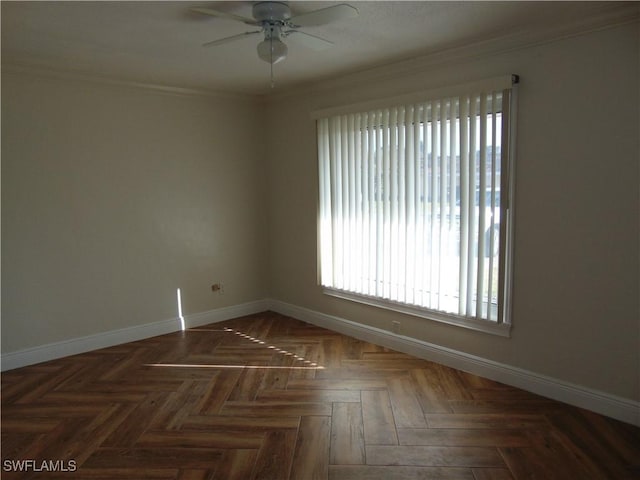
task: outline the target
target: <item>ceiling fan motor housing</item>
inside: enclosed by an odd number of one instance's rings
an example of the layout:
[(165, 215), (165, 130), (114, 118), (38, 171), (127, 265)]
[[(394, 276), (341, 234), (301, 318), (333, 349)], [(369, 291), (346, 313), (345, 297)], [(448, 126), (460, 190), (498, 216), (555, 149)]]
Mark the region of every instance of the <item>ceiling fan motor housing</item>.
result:
[(291, 16), (290, 8), (285, 2), (274, 2), (266, 1), (264, 2), (259, 2), (254, 5), (252, 11), (254, 18), (259, 22), (280, 22), (284, 24)]

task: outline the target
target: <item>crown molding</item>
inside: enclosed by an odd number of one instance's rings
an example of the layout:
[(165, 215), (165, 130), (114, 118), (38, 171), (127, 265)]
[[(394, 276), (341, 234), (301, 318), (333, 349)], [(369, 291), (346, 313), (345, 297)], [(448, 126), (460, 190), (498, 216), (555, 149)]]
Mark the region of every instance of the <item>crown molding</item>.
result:
[(376, 83), (400, 77), (420, 75), (433, 70), (433, 68), (453, 65), (544, 45), (604, 30), (638, 22), (640, 18), (640, 2), (628, 2), (614, 7), (606, 6), (594, 9), (592, 15), (561, 24), (533, 27), (513, 33), (478, 39), (474, 42), (455, 45), (396, 62), (383, 64), (341, 75), (317, 80), (312, 83), (303, 83), (284, 92), (278, 92), (268, 96), (267, 101), (277, 101), (303, 94), (320, 93), (337, 89), (360, 86), (364, 83)]
[(6, 62), (2, 64), (2, 74), (27, 75), (61, 80), (100, 84), (106, 86), (139, 89), (161, 94), (177, 96), (204, 97), (212, 99), (256, 102), (260, 100), (260, 95), (235, 93), (213, 90), (140, 82), (123, 79), (119, 79), (97, 74), (87, 74), (75, 71), (58, 69), (27, 64)]

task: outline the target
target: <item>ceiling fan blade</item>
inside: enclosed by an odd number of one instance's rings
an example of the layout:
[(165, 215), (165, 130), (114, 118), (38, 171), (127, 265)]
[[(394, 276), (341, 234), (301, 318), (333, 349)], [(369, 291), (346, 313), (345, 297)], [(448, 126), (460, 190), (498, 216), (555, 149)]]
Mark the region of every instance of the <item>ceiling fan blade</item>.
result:
[(235, 41), (248, 36), (261, 33), (261, 31), (260, 30), (256, 31), (246, 32), (239, 34), (212, 41), (202, 44), (203, 47), (208, 47), (220, 45)]
[(336, 5), (302, 14), (295, 16), (289, 19), (289, 23), (296, 26), (312, 26), (321, 25), (332, 22), (336, 20), (356, 17), (358, 14), (358, 10), (353, 6), (346, 4), (339, 4)]
[(311, 49), (318, 51), (324, 50), (333, 46), (335, 44), (330, 41), (320, 37), (296, 30), (290, 30), (285, 33), (287, 37), (291, 34), (295, 34), (292, 38), (299, 43)]
[(253, 25), (260, 25), (254, 19), (216, 10), (207, 8), (202, 8), (198, 7), (189, 9), (193, 12), (202, 14), (221, 18), (225, 18), (242, 22), (246, 24)]

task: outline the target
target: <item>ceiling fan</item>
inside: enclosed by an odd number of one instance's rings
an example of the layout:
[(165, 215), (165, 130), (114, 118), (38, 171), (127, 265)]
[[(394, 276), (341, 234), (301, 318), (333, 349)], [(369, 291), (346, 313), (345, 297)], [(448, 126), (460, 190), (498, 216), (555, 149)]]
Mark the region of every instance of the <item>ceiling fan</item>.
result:
[(359, 10), (348, 4), (339, 4), (293, 16), (287, 2), (273, 1), (260, 1), (254, 3), (252, 10), (253, 19), (246, 17), (209, 8), (192, 8), (192, 12), (238, 21), (251, 26), (260, 27), (260, 29), (246, 32), (205, 43), (206, 47), (220, 45), (253, 35), (262, 34), (264, 38), (257, 46), (258, 57), (272, 65), (285, 59), (288, 52), (287, 45), (282, 41), (291, 35), (304, 45), (312, 49), (321, 50), (330, 47), (334, 44), (326, 39), (298, 30), (302, 27), (322, 25), (338, 20), (356, 17)]

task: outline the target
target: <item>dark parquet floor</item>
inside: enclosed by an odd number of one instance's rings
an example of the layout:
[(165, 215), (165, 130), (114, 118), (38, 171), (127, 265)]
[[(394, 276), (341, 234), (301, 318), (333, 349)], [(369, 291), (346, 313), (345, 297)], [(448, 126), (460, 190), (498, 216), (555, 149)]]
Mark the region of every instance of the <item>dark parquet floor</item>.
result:
[(627, 424), (489, 380), (367, 343), (274, 313), (259, 314), (8, 371), (2, 374), (2, 478), (49, 479), (311, 480), (508, 479), (640, 479), (640, 429)]

